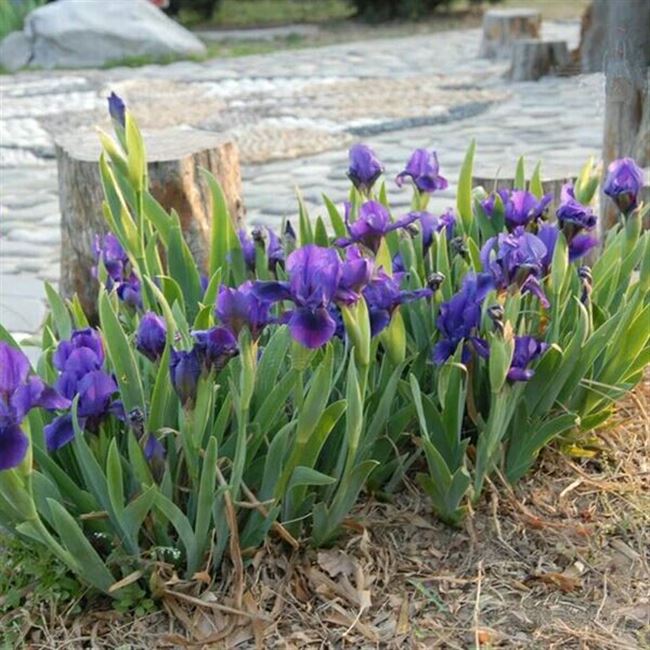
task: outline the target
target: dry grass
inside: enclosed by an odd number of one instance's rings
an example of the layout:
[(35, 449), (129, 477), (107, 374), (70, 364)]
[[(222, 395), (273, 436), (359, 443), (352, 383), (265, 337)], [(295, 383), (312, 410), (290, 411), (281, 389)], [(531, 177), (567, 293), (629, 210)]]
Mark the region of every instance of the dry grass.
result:
[(535, 472), (512, 491), (497, 479), (480, 506), (460, 530), (452, 530), (435, 521), (423, 496), (410, 485), (392, 504), (371, 501), (360, 507), (336, 548), (325, 550), (302, 549), (292, 554), (275, 541), (253, 555), (244, 573), (230, 569), (224, 578), (201, 577), (210, 584), (184, 584), (168, 574), (162, 612), (135, 621), (109, 611), (95, 611), (73, 618), (48, 611), (26, 624), (30, 648), (291, 648), (468, 648), (472, 647), (633, 649), (650, 646), (650, 568), (649, 419), (650, 376), (617, 410), (616, 419), (597, 435), (598, 454), (593, 458), (572, 458), (549, 449)]

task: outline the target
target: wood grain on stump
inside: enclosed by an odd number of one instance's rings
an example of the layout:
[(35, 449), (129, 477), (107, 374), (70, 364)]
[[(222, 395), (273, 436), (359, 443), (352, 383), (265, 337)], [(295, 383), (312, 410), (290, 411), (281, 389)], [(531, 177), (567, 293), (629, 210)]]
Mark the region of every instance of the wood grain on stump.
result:
[(559, 73), (571, 62), (566, 41), (544, 41), (536, 39), (519, 39), (512, 44), (511, 65), (508, 77), (514, 81), (534, 81), (546, 75)]
[(538, 10), (526, 9), (496, 9), (487, 11), (483, 18), (483, 31), (479, 54), (483, 58), (489, 58), (506, 59), (510, 57), (512, 45), (515, 40), (525, 38), (539, 38), (541, 23), (541, 14)]
[[(180, 218), (184, 236), (199, 266), (203, 268), (207, 261), (212, 220), (212, 204), (210, 191), (200, 172), (200, 167), (209, 170), (221, 183), (233, 221), (239, 226), (244, 217), (238, 149), (235, 144), (214, 133), (177, 128), (143, 133), (147, 154), (150, 191), (167, 211), (175, 209)], [(62, 233), (60, 290), (66, 298), (78, 293), (82, 305), (88, 314), (94, 314), (98, 287), (90, 272), (94, 264), (93, 245), (95, 235), (106, 233), (107, 227), (102, 211), (103, 194), (98, 165), (100, 146), (96, 132), (71, 134), (59, 139), (56, 144)]]

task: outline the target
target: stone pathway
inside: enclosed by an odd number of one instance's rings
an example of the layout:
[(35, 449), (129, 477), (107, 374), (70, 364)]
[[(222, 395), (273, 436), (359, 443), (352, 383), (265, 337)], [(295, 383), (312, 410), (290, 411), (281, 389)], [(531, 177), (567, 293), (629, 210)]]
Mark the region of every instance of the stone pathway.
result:
[[(53, 140), (57, 135), (98, 124), (109, 128), (104, 100), (111, 88), (125, 97), (143, 126), (156, 127), (183, 124), (202, 129), (225, 131), (238, 140), (243, 156), (244, 195), (250, 224), (278, 225), (283, 217), (296, 214), (294, 187), (299, 186), (313, 217), (322, 210), (321, 191), (341, 202), (347, 193), (347, 145), (358, 139), (371, 144), (384, 162), (390, 179), (399, 172), (412, 149), (421, 146), (437, 148), (443, 172), (451, 180), (449, 189), (434, 196), (431, 207), (437, 211), (453, 204), (457, 172), (470, 139), (477, 139), (477, 168), (483, 174), (511, 174), (518, 155), (525, 154), (532, 162), (543, 159), (543, 173), (552, 177), (573, 175), (590, 155), (600, 155), (605, 85), (601, 75), (543, 79), (538, 82), (511, 84), (502, 79), (506, 64), (476, 59), (480, 36), (477, 29), (395, 39), (382, 39), (233, 59), (105, 70), (23, 73), (0, 78), (0, 324), (23, 336), (37, 331), (44, 315), (42, 279), (56, 283), (59, 271), (59, 216)], [(578, 22), (545, 24), (546, 37), (567, 39), (571, 48), (578, 42)], [(398, 210), (407, 206), (409, 193), (390, 184), (392, 202)]]

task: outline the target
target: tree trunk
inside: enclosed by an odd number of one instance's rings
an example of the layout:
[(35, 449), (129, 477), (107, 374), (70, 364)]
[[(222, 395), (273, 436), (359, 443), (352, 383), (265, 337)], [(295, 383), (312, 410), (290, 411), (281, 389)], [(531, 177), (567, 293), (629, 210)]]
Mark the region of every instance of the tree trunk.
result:
[[(627, 156), (636, 157), (641, 167), (650, 164), (648, 112), (650, 108), (648, 69), (650, 65), (650, 2), (646, 0), (627, 0), (623, 2), (607, 2), (606, 29), (607, 38), (605, 62), (606, 86), (606, 96), (603, 158), (605, 171), (612, 160)], [(616, 224), (617, 212), (610, 200), (602, 196), (602, 217), (601, 224), (604, 230)]]
[(525, 38), (538, 38), (541, 25), (541, 13), (535, 10), (523, 9), (498, 9), (486, 11), (483, 18), (483, 33), (478, 57), (487, 58), (509, 58), (513, 42), (518, 39)]
[(511, 66), (509, 76), (512, 81), (534, 81), (548, 74), (556, 74), (565, 68), (570, 62), (568, 49), (566, 41), (543, 41), (535, 39), (521, 39), (514, 42), (512, 48)]
[[(150, 192), (168, 212), (174, 208), (179, 215), (184, 236), (199, 266), (205, 268), (209, 251), (212, 211), (210, 190), (198, 170), (203, 167), (213, 173), (222, 186), (233, 221), (239, 226), (245, 216), (241, 195), (241, 180), (238, 149), (235, 144), (215, 134), (196, 130), (168, 129), (164, 131), (143, 133), (147, 149)], [(86, 314), (93, 315), (96, 311), (97, 284), (90, 271), (94, 265), (93, 242), (96, 234), (103, 234), (108, 229), (102, 212), (103, 193), (98, 166), (100, 147), (96, 133), (70, 135), (56, 142), (62, 234), (60, 291), (68, 298), (77, 293)]]
[(580, 44), (578, 49), (582, 72), (587, 73), (602, 71), (604, 66), (606, 35), (610, 0), (593, 0), (584, 12), (581, 22)]

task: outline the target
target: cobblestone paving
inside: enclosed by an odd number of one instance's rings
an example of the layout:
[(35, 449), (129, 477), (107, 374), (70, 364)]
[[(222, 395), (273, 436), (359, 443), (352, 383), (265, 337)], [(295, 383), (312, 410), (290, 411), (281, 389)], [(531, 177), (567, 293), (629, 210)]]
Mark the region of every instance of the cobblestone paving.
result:
[[(375, 147), (392, 179), (415, 146), (435, 147), (451, 186), (432, 200), (434, 211), (453, 204), (456, 175), (470, 138), (476, 138), (478, 174), (510, 174), (520, 154), (544, 161), (543, 173), (551, 178), (573, 174), (588, 156), (600, 154), (604, 91), (601, 75), (543, 79), (538, 82), (512, 84), (502, 79), (507, 65), (476, 59), (480, 35), (478, 29), (369, 41), (241, 58), (111, 70), (23, 73), (0, 78), (0, 323), (23, 336), (37, 331), (44, 315), (42, 280), (58, 281), (60, 222), (53, 140), (59, 134), (107, 124), (104, 98), (112, 88), (125, 97), (144, 127), (161, 127), (178, 124), (230, 133), (240, 144), (243, 162), (244, 194), (250, 224), (277, 225), (283, 217), (295, 214), (294, 187), (299, 186), (313, 216), (319, 212), (323, 191), (339, 202), (346, 196), (347, 144), (360, 138)], [(578, 22), (545, 24), (545, 37), (566, 39), (575, 47), (579, 29)], [(409, 192), (391, 187), (393, 204), (399, 209), (407, 205)]]

